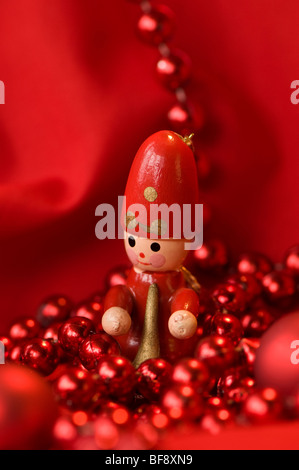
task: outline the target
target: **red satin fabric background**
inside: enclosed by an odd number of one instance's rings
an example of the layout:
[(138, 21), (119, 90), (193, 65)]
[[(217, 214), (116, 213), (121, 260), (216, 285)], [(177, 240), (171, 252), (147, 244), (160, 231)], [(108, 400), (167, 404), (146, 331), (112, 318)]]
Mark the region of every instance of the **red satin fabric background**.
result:
[[(34, 312), (41, 299), (49, 294), (63, 292), (78, 301), (101, 287), (105, 274), (109, 268), (126, 260), (121, 241), (98, 241), (94, 235), (96, 206), (102, 202), (114, 204), (123, 193), (131, 162), (140, 144), (152, 133), (167, 126), (164, 116), (173, 102), (173, 96), (160, 86), (153, 73), (157, 52), (139, 41), (134, 31), (139, 12), (138, 5), (124, 0), (109, 2), (96, 0), (0, 0), (0, 79), (6, 84), (6, 104), (0, 107), (0, 323), (2, 333), (13, 318)], [(299, 47), (298, 24), (299, 5), (297, 0), (252, 0), (248, 2), (217, 0), (209, 1), (173, 0), (164, 2), (172, 7), (179, 19), (174, 44), (188, 53), (193, 61), (193, 78), (188, 90), (192, 101), (203, 105), (211, 123), (210, 130), (203, 138), (203, 146), (216, 170), (211, 185), (203, 189), (203, 202), (210, 203), (214, 216), (211, 231), (227, 241), (233, 253), (251, 249), (263, 251), (279, 261), (288, 245), (298, 242), (299, 225), (298, 208), (298, 140), (299, 108), (290, 103), (290, 83), (299, 78)]]

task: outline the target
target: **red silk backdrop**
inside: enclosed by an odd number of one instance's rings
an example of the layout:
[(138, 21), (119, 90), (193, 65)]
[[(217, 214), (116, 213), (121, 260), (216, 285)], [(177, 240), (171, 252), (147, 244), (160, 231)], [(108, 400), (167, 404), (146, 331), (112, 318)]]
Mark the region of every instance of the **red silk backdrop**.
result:
[[(0, 321), (2, 333), (13, 317), (33, 314), (40, 300), (48, 294), (63, 292), (78, 301), (101, 287), (105, 274), (109, 268), (126, 260), (121, 241), (98, 241), (94, 234), (96, 206), (101, 203), (116, 203), (118, 195), (123, 194), (131, 162), (140, 144), (149, 134), (167, 126), (164, 116), (173, 102), (173, 96), (159, 85), (153, 71), (158, 52), (143, 44), (136, 38), (134, 29), (139, 12), (138, 5), (124, 0), (106, 1), (96, 0), (0, 0), (0, 78), (6, 85), (6, 104), (0, 107)], [(204, 188), (202, 201), (210, 204), (214, 218), (210, 231), (225, 238), (234, 253), (250, 249), (263, 251), (278, 262), (288, 246), (298, 241), (299, 220), (297, 216), (298, 196), (298, 140), (299, 108), (290, 103), (291, 82), (299, 78), (299, 47), (298, 24), (299, 5), (297, 0), (252, 0), (248, 2), (217, 0), (209, 1), (174, 0), (165, 2), (175, 10), (178, 21), (174, 44), (189, 54), (193, 62), (193, 78), (188, 90), (192, 101), (203, 105), (210, 123), (202, 142), (216, 171), (209, 187)]]

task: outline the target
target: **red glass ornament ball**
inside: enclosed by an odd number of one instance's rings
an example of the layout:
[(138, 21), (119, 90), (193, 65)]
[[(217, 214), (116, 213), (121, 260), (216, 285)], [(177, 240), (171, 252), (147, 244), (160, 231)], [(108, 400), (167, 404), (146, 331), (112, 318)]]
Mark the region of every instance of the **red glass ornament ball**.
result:
[(119, 266), (109, 271), (106, 277), (106, 282), (105, 280), (107, 290), (111, 288), (112, 287), (119, 285), (126, 285), (127, 276), (128, 268), (127, 266)]
[(245, 253), (240, 256), (237, 265), (237, 269), (239, 273), (244, 274), (251, 274), (255, 276), (261, 280), (264, 276), (266, 274), (272, 271), (273, 267), (272, 262), (265, 256), (261, 254), (257, 253)]
[(195, 351), (195, 356), (198, 360), (203, 361), (213, 375), (217, 376), (221, 375), (226, 368), (233, 366), (236, 361), (236, 353), (233, 342), (228, 338), (223, 336), (215, 335), (211, 335), (201, 340), (198, 344)]
[(175, 90), (183, 85), (187, 81), (190, 76), (191, 68), (191, 60), (186, 54), (181, 51), (175, 50), (168, 55), (160, 58), (157, 63), (156, 67), (156, 71), (158, 78), (163, 85), (167, 88), (171, 90)]
[(238, 345), (237, 350), (239, 357), (240, 364), (243, 365), (251, 372), (254, 364), (255, 363), (256, 353), (258, 349), (260, 346), (260, 339), (256, 338), (243, 338)]
[(95, 328), (92, 322), (86, 318), (82, 317), (74, 317), (63, 323), (58, 332), (59, 343), (61, 347), (64, 351), (73, 355), (78, 355), (79, 351), (79, 348), (81, 344), (87, 336), (94, 332)]
[(275, 319), (268, 309), (264, 308), (257, 308), (244, 314), (241, 319), (241, 322), (245, 332), (245, 337), (252, 337), (257, 338), (261, 336), (268, 329)]
[(172, 10), (167, 7), (163, 5), (159, 5), (154, 7), (148, 12), (144, 13), (140, 18), (137, 25), (137, 29), (140, 37), (143, 40), (148, 44), (156, 46), (160, 44), (169, 40), (172, 36), (174, 31), (175, 23), (174, 14)]
[(144, 404), (135, 411), (134, 418), (151, 424), (157, 429), (161, 431), (168, 429), (171, 426), (170, 419), (160, 406), (151, 404)]
[(299, 245), (297, 245), (290, 248), (285, 255), (284, 260), (284, 265), (287, 269), (291, 271), (293, 275), (298, 276), (299, 276)]
[(20, 361), (22, 364), (27, 366), (46, 376), (50, 375), (54, 371), (57, 366), (59, 360), (56, 348), (54, 344), (44, 339), (40, 338), (36, 338), (29, 341), (23, 346), (21, 350)]
[(280, 398), (276, 390), (272, 388), (266, 388), (255, 392), (249, 395), (245, 401), (242, 407), (242, 414), (251, 422), (257, 424), (263, 423), (263, 424), (271, 422), (276, 420), (282, 413), (282, 403)]
[(192, 134), (190, 133), (197, 131), (203, 127), (204, 123), (204, 114), (203, 109), (199, 108), (195, 109), (192, 105), (185, 103), (177, 103), (168, 111), (168, 120), (172, 129), (182, 135)]
[(78, 305), (74, 310), (71, 316), (74, 317), (83, 317), (89, 319), (96, 327), (98, 331), (102, 331), (102, 327), (101, 322), (104, 311), (103, 304), (103, 299), (90, 299), (83, 302)]
[(239, 319), (235, 316), (231, 314), (227, 313), (217, 313), (212, 319), (210, 328), (211, 334), (215, 334), (215, 335), (228, 337), (236, 346), (243, 336), (244, 332), (242, 325)]
[(142, 363), (137, 370), (137, 388), (140, 393), (146, 398), (152, 401), (158, 400), (160, 396), (163, 391), (169, 384), (172, 371), (172, 365), (163, 359), (158, 358), (156, 359), (150, 359)]
[(45, 380), (33, 371), (24, 367), (11, 364), (7, 364), (4, 366), (0, 367), (0, 446), (1, 450), (33, 450), (46, 449), (51, 446), (52, 438), (52, 431), (57, 415), (57, 408), (51, 390)]
[(250, 376), (244, 375), (247, 373), (242, 368), (240, 372), (237, 368), (229, 371), (222, 376), (217, 385), (217, 389), (219, 394), (225, 398), (229, 403), (231, 402), (234, 404), (239, 404), (245, 401), (245, 400), (249, 395), (252, 391), (255, 385), (255, 380)]
[(116, 426), (126, 427), (131, 423), (133, 418), (132, 414), (128, 408), (124, 405), (119, 403), (111, 402), (113, 401), (107, 401), (109, 402), (105, 402), (102, 406), (102, 409), (100, 414), (101, 416), (110, 418), (114, 424), (118, 425)]
[(203, 411), (203, 403), (202, 399), (200, 395), (194, 388), (187, 385), (176, 384), (171, 387), (165, 391), (161, 399), (161, 404), (162, 408), (166, 414), (171, 420), (176, 421), (193, 421), (197, 419), (202, 415)]
[(291, 300), (291, 297), (295, 294), (296, 290), (296, 284), (293, 276), (290, 272), (284, 271), (273, 271), (267, 274), (263, 277), (262, 282), (263, 290), (268, 300), (273, 303), (282, 302), (286, 300)]
[(212, 295), (215, 303), (218, 308), (223, 308), (230, 312), (238, 314), (244, 310), (246, 306), (246, 296), (243, 289), (239, 285), (235, 284), (228, 283), (224, 283), (216, 287)]
[(261, 338), (260, 346), (256, 353), (256, 359), (254, 365), (254, 369), (257, 385), (262, 388), (267, 387), (275, 388), (279, 392), (284, 395), (291, 393), (299, 387), (299, 313), (295, 312), (287, 315), (275, 322)]
[(65, 321), (69, 317), (72, 310), (73, 306), (72, 302), (66, 297), (62, 295), (56, 295), (46, 298), (42, 303), (38, 309), (37, 314), (37, 318), (40, 323), (43, 327), (47, 327), (53, 323)]
[(230, 276), (227, 280), (228, 283), (235, 283), (239, 285), (243, 290), (245, 294), (247, 303), (251, 302), (255, 299), (260, 295), (262, 291), (262, 287), (260, 281), (252, 274), (245, 273), (243, 274), (235, 274)]
[(105, 356), (99, 360), (96, 370), (96, 375), (97, 389), (105, 395), (115, 397), (122, 397), (128, 395), (135, 388), (136, 382), (136, 373), (134, 367), (128, 359), (120, 356)]
[(58, 375), (53, 382), (53, 390), (60, 405), (62, 405), (71, 409), (84, 409), (92, 404), (92, 399), (96, 392), (96, 385), (90, 373), (79, 368), (65, 366), (67, 367), (62, 367)]
[(206, 390), (210, 390), (211, 383), (209, 370), (206, 365), (202, 362), (196, 359), (192, 358), (186, 358), (181, 360), (174, 366), (172, 376), (172, 381), (178, 384), (182, 384), (193, 387), (196, 391), (200, 393)]
[(22, 341), (34, 338), (38, 336), (40, 330), (40, 326), (37, 320), (31, 317), (25, 317), (14, 323), (11, 327), (9, 333), (9, 337), (15, 342)]
[(112, 337), (104, 333), (100, 333), (96, 334), (90, 335), (81, 343), (79, 350), (79, 357), (84, 367), (89, 370), (94, 370), (98, 363), (99, 359), (105, 355), (113, 355), (118, 356), (120, 353), (120, 348), (116, 340)]
[(225, 267), (228, 263), (228, 252), (225, 244), (220, 240), (215, 239), (203, 243), (202, 247), (198, 249), (193, 252), (193, 256), (197, 266), (201, 269), (208, 270), (212, 270), (221, 268)]

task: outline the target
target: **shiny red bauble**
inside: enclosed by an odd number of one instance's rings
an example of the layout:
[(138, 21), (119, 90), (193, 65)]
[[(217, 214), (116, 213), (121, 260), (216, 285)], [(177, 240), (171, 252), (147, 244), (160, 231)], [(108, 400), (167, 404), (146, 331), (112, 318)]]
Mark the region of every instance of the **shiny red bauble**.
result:
[(194, 358), (185, 358), (176, 363), (173, 369), (171, 378), (174, 383), (193, 387), (198, 393), (202, 393), (204, 391), (209, 390), (211, 386), (211, 382), (209, 370), (206, 365), (202, 362)]
[(235, 283), (239, 285), (243, 290), (245, 294), (246, 302), (250, 303), (260, 295), (262, 291), (262, 287), (260, 281), (252, 274), (246, 273), (241, 274), (235, 274), (230, 276), (227, 280), (228, 283)]
[(37, 314), (37, 318), (40, 323), (43, 327), (47, 327), (53, 323), (65, 321), (69, 317), (72, 310), (73, 306), (72, 302), (66, 297), (62, 295), (56, 295), (46, 298), (42, 303), (38, 309)]
[(99, 297), (95, 299), (90, 299), (79, 304), (74, 310), (71, 316), (74, 317), (83, 317), (89, 319), (94, 325), (98, 331), (102, 331), (102, 327), (101, 322), (104, 311), (103, 304), (103, 298)]
[(100, 415), (104, 417), (107, 417), (111, 419), (113, 423), (119, 426), (127, 426), (133, 419), (132, 413), (130, 411), (127, 407), (121, 404), (113, 402), (114, 401), (107, 401), (109, 402), (105, 402), (102, 406)]
[(230, 403), (235, 405), (244, 402), (249, 395), (252, 391), (255, 384), (255, 380), (250, 376), (246, 375), (246, 371), (243, 369), (233, 369), (228, 371), (222, 376), (217, 385), (217, 390), (219, 395), (225, 398), (226, 402)]
[(236, 360), (236, 354), (233, 342), (230, 339), (223, 336), (215, 335), (211, 335), (201, 340), (198, 344), (195, 351), (195, 356), (198, 360), (203, 361), (210, 371), (214, 376), (218, 376), (222, 374), (227, 368), (233, 366)]
[(67, 367), (61, 366), (61, 369), (58, 373), (52, 385), (56, 398), (60, 405), (73, 409), (84, 409), (92, 405), (92, 399), (96, 392), (96, 385), (92, 377), (89, 372), (76, 367)]
[(95, 376), (97, 384), (97, 390), (107, 396), (116, 397), (123, 397), (129, 394), (135, 387), (137, 378), (136, 377), (136, 373), (134, 368), (130, 361), (124, 357), (118, 356), (105, 356), (99, 360), (96, 370)]
[(220, 336), (228, 337), (235, 345), (238, 344), (241, 339), (244, 335), (244, 331), (241, 323), (239, 319), (235, 316), (231, 314), (227, 313), (218, 313), (211, 319), (210, 330), (211, 334), (214, 334)]
[(190, 75), (191, 69), (191, 60), (186, 54), (181, 51), (177, 50), (164, 57), (161, 57), (157, 63), (156, 67), (156, 71), (158, 78), (163, 85), (167, 88), (171, 90), (175, 90), (180, 87), (186, 82)]
[(171, 126), (174, 130), (182, 135), (190, 134), (191, 133), (202, 128), (204, 123), (204, 115), (203, 110), (199, 108), (195, 110), (193, 106), (189, 104), (183, 103), (177, 103), (170, 109), (167, 116), (169, 122)]
[(299, 276), (299, 245), (297, 245), (290, 248), (285, 255), (284, 260), (284, 266), (295, 276)]
[(119, 285), (125, 285), (126, 283), (128, 267), (126, 266), (120, 266), (112, 269), (107, 274), (105, 282), (107, 290), (108, 290), (112, 287)]
[(41, 338), (38, 338), (27, 341), (21, 350), (20, 361), (22, 364), (27, 366), (46, 376), (50, 375), (56, 368), (59, 360), (57, 351), (55, 345), (51, 342), (47, 340)]
[(185, 385), (175, 384), (167, 390), (164, 393), (161, 400), (161, 405), (166, 414), (171, 420), (176, 421), (193, 421), (197, 419), (202, 415), (203, 411), (203, 402), (201, 397), (199, 393), (192, 387)]
[(94, 326), (92, 322), (86, 318), (82, 317), (74, 317), (63, 323), (58, 332), (59, 343), (62, 349), (66, 352), (73, 355), (78, 355), (80, 346), (84, 339), (94, 331)]
[(271, 388), (267, 388), (257, 391), (248, 396), (243, 405), (242, 409), (242, 413), (247, 420), (253, 423), (258, 424), (265, 424), (273, 421), (281, 415), (282, 411), (282, 403), (277, 391)]
[(39, 322), (35, 319), (31, 317), (25, 317), (15, 322), (11, 327), (9, 331), (9, 337), (15, 342), (22, 341), (33, 338), (38, 336), (40, 330), (40, 326)]
[(245, 253), (239, 257), (237, 264), (237, 269), (239, 273), (244, 274), (250, 274), (254, 275), (257, 279), (261, 280), (265, 274), (269, 273), (273, 268), (272, 262), (265, 256), (261, 254), (257, 253)]
[(140, 38), (150, 45), (156, 46), (164, 42), (168, 41), (171, 37), (173, 33), (174, 29), (174, 14), (171, 9), (163, 5), (159, 5), (154, 7), (148, 12), (144, 13), (140, 18), (138, 22), (137, 27)]
[(244, 310), (246, 306), (246, 296), (244, 291), (240, 285), (236, 284), (229, 283), (221, 284), (214, 289), (212, 296), (216, 305), (220, 309), (224, 309), (230, 312), (238, 314)]
[(120, 348), (116, 340), (112, 337), (104, 333), (100, 333), (96, 334), (90, 335), (81, 343), (79, 350), (79, 357), (84, 367), (89, 370), (94, 370), (98, 364), (99, 359), (105, 355), (113, 355), (118, 356), (120, 353)]
[(253, 366), (255, 362), (256, 354), (257, 351), (260, 346), (260, 339), (256, 338), (243, 338), (239, 343), (236, 349), (237, 353), (238, 352), (240, 364), (246, 367), (248, 371), (252, 371), (253, 370)]
[(264, 308), (256, 308), (251, 311), (245, 313), (241, 318), (241, 322), (245, 332), (245, 337), (253, 337), (257, 338), (261, 336), (270, 326), (274, 321), (275, 319), (268, 309)]
[(299, 313), (297, 312), (285, 316), (275, 322), (263, 336), (261, 340), (260, 346), (256, 353), (256, 358), (254, 368), (257, 384), (260, 387), (271, 387), (283, 394), (291, 393), (299, 387)]
[(158, 358), (156, 359), (150, 359), (142, 363), (137, 370), (137, 390), (146, 398), (152, 401), (157, 401), (163, 391), (169, 384), (172, 371), (172, 366), (168, 362), (163, 359)]
[(197, 266), (201, 269), (208, 270), (213, 270), (223, 268), (227, 265), (228, 261), (228, 253), (226, 245), (220, 240), (214, 239), (215, 240), (210, 240), (203, 243), (202, 247), (198, 249), (193, 252), (193, 256)]
[(8, 364), (4, 366), (0, 366), (0, 446), (1, 450), (31, 450), (46, 449), (51, 446), (52, 436), (52, 430), (57, 414), (57, 407), (54, 400), (53, 395), (45, 380), (33, 371), (25, 367)]
[(267, 300), (271, 302), (282, 306), (287, 305), (292, 299), (296, 291), (296, 284), (293, 276), (290, 272), (284, 271), (272, 271), (264, 276), (262, 280), (263, 291), (266, 296)]

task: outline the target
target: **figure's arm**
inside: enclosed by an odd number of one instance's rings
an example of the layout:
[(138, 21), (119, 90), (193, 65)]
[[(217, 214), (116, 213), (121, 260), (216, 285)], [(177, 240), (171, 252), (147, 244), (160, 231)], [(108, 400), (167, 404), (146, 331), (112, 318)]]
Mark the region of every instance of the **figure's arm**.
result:
[(133, 308), (133, 297), (129, 289), (123, 285), (111, 287), (106, 296), (104, 303), (104, 314), (102, 318), (102, 325), (105, 332), (110, 335), (115, 336), (125, 335), (130, 330), (131, 324), (131, 315)]
[(175, 294), (171, 302), (171, 314), (168, 325), (170, 333), (176, 338), (181, 339), (186, 339), (191, 337), (195, 334), (197, 327), (197, 318), (200, 310), (199, 305), (199, 300), (198, 296), (194, 290), (187, 288), (180, 288)]

